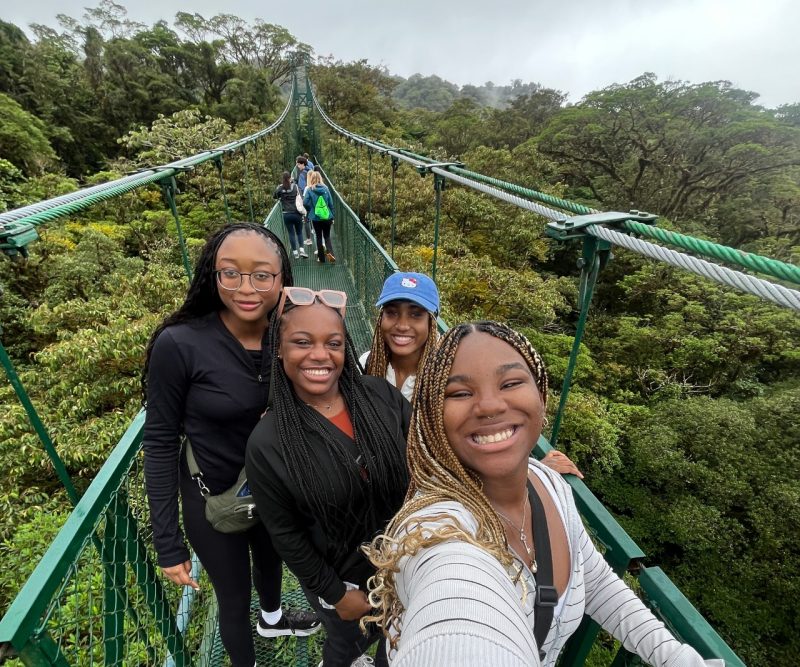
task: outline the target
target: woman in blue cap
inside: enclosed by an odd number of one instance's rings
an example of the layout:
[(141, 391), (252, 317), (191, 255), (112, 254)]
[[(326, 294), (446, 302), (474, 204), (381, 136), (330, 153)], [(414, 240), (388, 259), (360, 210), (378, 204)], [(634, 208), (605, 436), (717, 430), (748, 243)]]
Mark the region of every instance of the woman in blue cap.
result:
[(386, 279), (380, 296), (376, 304), (380, 309), (371, 347), (359, 360), (368, 375), (382, 377), (399, 389), (408, 400), (412, 402), (417, 374), (428, 354), (436, 347), (438, 336), (436, 321), (440, 306), (438, 289), (431, 278), (421, 273), (397, 272)]

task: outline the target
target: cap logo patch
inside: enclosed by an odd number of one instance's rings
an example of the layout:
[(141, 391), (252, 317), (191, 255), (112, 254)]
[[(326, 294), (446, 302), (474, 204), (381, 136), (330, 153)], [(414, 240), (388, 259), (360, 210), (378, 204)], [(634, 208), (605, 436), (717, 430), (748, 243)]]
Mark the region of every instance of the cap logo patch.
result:
[(402, 287), (409, 288), (416, 288), (417, 284), (417, 279), (409, 277), (404, 277), (401, 281)]

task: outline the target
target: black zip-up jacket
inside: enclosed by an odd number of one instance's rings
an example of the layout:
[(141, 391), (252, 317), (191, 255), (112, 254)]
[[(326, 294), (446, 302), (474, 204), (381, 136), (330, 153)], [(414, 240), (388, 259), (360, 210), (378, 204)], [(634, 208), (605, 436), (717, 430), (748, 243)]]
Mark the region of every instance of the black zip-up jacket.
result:
[(169, 567), (189, 560), (189, 553), (180, 530), (178, 509), (179, 475), (190, 478), (184, 455), (180, 450), (182, 434), (188, 436), (205, 483), (213, 494), (218, 494), (234, 484), (244, 464), (247, 439), (267, 405), (271, 360), (265, 332), (260, 353), (248, 352), (214, 313), (190, 322), (169, 327), (158, 336), (151, 354), (147, 386), (147, 407), (143, 441), (145, 482), (151, 511), (154, 544), (161, 567)]
[[(397, 489), (395, 506), (387, 507), (381, 512), (371, 513), (362, 503), (368, 500), (367, 481), (353, 489), (343, 482), (335, 469), (342, 464), (334, 457), (315, 426), (304, 423), (306, 437), (311, 446), (313, 459), (307, 462), (307, 467), (322, 471), (332, 471), (329, 478), (334, 490), (328, 495), (337, 506), (363, 512), (344, 533), (334, 534), (319, 520), (293, 483), (279, 442), (274, 413), (269, 411), (254, 429), (248, 443), (246, 460), (247, 478), (261, 517), (269, 532), (276, 551), (305, 587), (330, 604), (336, 604), (346, 593), (345, 581), (357, 584), (363, 591), (374, 569), (358, 547), (382, 531), (401, 505), (406, 489)], [(385, 423), (391, 425), (397, 446), (395, 465), (406, 467), (405, 448), (411, 410), (410, 404), (397, 389), (380, 377), (361, 376), (374, 406), (380, 413)], [(358, 469), (356, 443), (327, 420), (321, 425), (353, 451), (353, 465)], [(364, 528), (364, 516), (371, 525)]]
[(273, 199), (279, 199), (280, 201), (283, 213), (298, 213), (295, 203), (296, 201), (296, 197), (300, 192), (296, 183), (292, 183), (287, 191), (282, 184), (277, 187), (273, 194)]

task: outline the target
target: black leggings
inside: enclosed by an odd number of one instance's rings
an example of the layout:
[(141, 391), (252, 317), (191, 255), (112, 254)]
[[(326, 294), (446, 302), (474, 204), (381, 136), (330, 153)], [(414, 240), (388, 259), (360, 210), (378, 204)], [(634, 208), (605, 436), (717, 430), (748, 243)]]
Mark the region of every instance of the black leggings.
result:
[(334, 254), (330, 235), (333, 222), (333, 220), (314, 220), (313, 224), (316, 237), (318, 256), (318, 261), (325, 263), (325, 255), (323, 251), (323, 238), (324, 236), (325, 247), (328, 253)]
[[(267, 530), (261, 523), (244, 533), (228, 534), (216, 531), (205, 518), (205, 503), (195, 483), (190, 479), (181, 479), (181, 489), (184, 527), (188, 540), (207, 572), (218, 601), (221, 640), (231, 659), (233, 667), (252, 667), (256, 662), (250, 615), (251, 585), (255, 586), (259, 596), (261, 608), (267, 611), (277, 610), (281, 604), (281, 586), (282, 570), (281, 561), (273, 547)], [(251, 550), (252, 554), (252, 584), (251, 579)]]

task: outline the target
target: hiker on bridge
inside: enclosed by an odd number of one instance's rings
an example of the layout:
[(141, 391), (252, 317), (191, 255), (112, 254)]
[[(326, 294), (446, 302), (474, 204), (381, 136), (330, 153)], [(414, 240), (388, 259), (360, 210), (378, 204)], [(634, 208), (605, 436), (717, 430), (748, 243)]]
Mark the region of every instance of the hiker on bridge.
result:
[(302, 193), (297, 184), (291, 182), (289, 171), (284, 171), (282, 175), (282, 183), (278, 186), (273, 194), (273, 198), (280, 200), (283, 218), (291, 245), (293, 257), (297, 259), (298, 257), (307, 258), (308, 256), (303, 246), (303, 217), (305, 213), (305, 208), (297, 209), (298, 199), (302, 202)]
[(307, 211), (307, 216), (313, 225), (316, 238), (318, 262), (323, 263), (328, 261), (334, 264), (336, 260), (331, 239), (331, 229), (334, 222), (334, 215), (333, 202), (329, 190), (323, 181), (322, 176), (319, 172), (313, 171), (308, 176), (308, 186), (304, 198), (304, 206)]
[(499, 323), (486, 321), (453, 326), (428, 358), (419, 379), (408, 445), (410, 486), (406, 501), (387, 529), (370, 547), (371, 561), (378, 567), (369, 598), (379, 609), (364, 621), (378, 621), (389, 635), (392, 667), (426, 667), (433, 665), (531, 667), (553, 667), (568, 638), (577, 630), (585, 613), (646, 662), (657, 667), (724, 667), (724, 660), (704, 660), (690, 645), (680, 643), (611, 569), (590, 540), (576, 508), (571, 489), (561, 477), (528, 456), (545, 423), (548, 382), (542, 359), (522, 335)]
[[(370, 664), (362, 655), (372, 643), (383, 640), (379, 628), (369, 626), (366, 636), (359, 627), (359, 619), (372, 609), (366, 595), (367, 581), (375, 571), (359, 547), (380, 532), (401, 505), (408, 485), (405, 446), (411, 407), (402, 394), (383, 379), (361, 374), (344, 322), (346, 295), (343, 291), (286, 288), (273, 323), (274, 403), (249, 438), (246, 461), (247, 477), (262, 518), (282, 559), (296, 576), (327, 631), (322, 654), (324, 667), (346, 667)], [(375, 664), (386, 665), (386, 651), (379, 645)]]
[(268, 400), (271, 357), (268, 339), (268, 317), (277, 304), (283, 286), (292, 285), (291, 265), (280, 239), (260, 225), (239, 223), (225, 226), (212, 236), (201, 251), (184, 304), (157, 327), (148, 344), (143, 379), (147, 410), (143, 438), (145, 481), (151, 513), (154, 546), (164, 575), (177, 585), (200, 588), (191, 575), (190, 555), (180, 530), (178, 497), (180, 493), (184, 529), (189, 542), (207, 572), (218, 601), (220, 636), (234, 667), (254, 667), (255, 655), (250, 616), (251, 585), (255, 585), (261, 607), (256, 630), (261, 636), (308, 635), (320, 629), (319, 620), (311, 612), (281, 609), (282, 564), (264, 525), (260, 523), (242, 533), (225, 533), (215, 530), (206, 518), (204, 497), (189, 472), (183, 440), (189, 440), (205, 486), (213, 496), (233, 487), (244, 465), (246, 443)]

